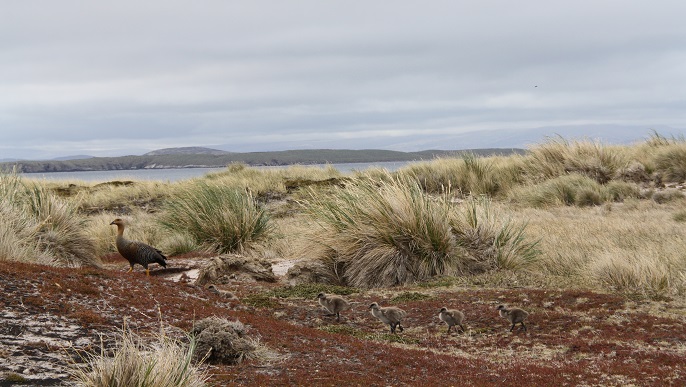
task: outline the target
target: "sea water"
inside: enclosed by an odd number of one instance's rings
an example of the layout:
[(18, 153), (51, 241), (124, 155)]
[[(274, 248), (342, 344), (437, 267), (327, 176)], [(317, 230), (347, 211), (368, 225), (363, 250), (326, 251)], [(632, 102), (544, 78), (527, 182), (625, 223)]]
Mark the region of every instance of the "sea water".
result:
[[(146, 180), (171, 182), (194, 178), (203, 176), (208, 173), (219, 172), (227, 168), (171, 168), (169, 169), (148, 169), (126, 170), (86, 171), (24, 173), (20, 175), (25, 178), (36, 179), (56, 180), (101, 181)], [(348, 163), (334, 164), (320, 164), (306, 165), (306, 167), (317, 167), (321, 168), (332, 167), (337, 169), (342, 173), (349, 173), (353, 171), (362, 171), (371, 168), (383, 168), (390, 171), (394, 171), (409, 164), (411, 162), (403, 161), (395, 162)], [(270, 169), (287, 168), (290, 166), (260, 166), (254, 168), (265, 169)]]

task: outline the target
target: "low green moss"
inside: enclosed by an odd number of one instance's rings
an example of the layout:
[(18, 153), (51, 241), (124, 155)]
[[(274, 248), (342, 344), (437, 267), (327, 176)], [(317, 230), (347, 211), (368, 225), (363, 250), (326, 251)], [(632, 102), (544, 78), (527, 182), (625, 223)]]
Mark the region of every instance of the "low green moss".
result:
[(9, 373), (5, 376), (4, 381), (13, 384), (22, 384), (29, 383), (29, 380), (23, 376), (15, 373)]
[(422, 288), (430, 288), (445, 287), (449, 287), (454, 285), (459, 282), (453, 277), (441, 277), (432, 280), (419, 283), (418, 286)]
[(380, 334), (370, 335), (372, 339), (378, 341), (394, 343), (398, 343), (410, 345), (415, 345), (420, 343), (420, 340), (416, 338), (412, 338), (399, 334), (386, 333)]
[(420, 301), (432, 298), (431, 296), (424, 294), (416, 292), (404, 292), (396, 296), (391, 299), (391, 302), (395, 303), (399, 303), (416, 301)]
[(672, 219), (677, 222), (686, 222), (686, 211), (679, 211), (674, 214), (673, 213)]
[(360, 330), (353, 327), (349, 325), (327, 325), (319, 328), (321, 330), (330, 333), (344, 334), (345, 335), (355, 337), (361, 339), (368, 339), (370, 335), (369, 333)]
[(320, 330), (331, 333), (343, 334), (363, 340), (385, 342), (408, 344), (420, 344), (420, 339), (412, 338), (396, 334), (388, 333), (378, 334), (380, 333), (371, 333), (356, 329), (348, 325), (328, 325), (319, 328)]
[(299, 298), (312, 299), (316, 298), (317, 294), (321, 292), (340, 295), (348, 295), (359, 292), (357, 288), (323, 284), (316, 284), (302, 284), (276, 289), (269, 292), (270, 295), (280, 298)]
[(280, 304), (267, 294), (263, 293), (259, 293), (261, 294), (250, 295), (241, 299), (241, 301), (243, 304), (255, 307), (271, 308), (275, 307)]

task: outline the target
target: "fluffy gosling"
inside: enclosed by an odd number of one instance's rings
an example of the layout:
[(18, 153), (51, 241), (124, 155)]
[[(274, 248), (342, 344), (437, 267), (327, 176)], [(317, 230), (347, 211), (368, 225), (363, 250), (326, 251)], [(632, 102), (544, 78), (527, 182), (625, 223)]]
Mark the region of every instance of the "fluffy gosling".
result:
[(404, 329), (401, 325), (401, 320), (406, 316), (406, 312), (400, 308), (394, 307), (381, 307), (375, 302), (368, 307), (371, 309), (371, 314), (385, 324), (389, 324), (391, 333), (396, 333), (396, 328), (399, 328), (401, 333)]
[(504, 305), (500, 305), (496, 308), (499, 312), (499, 315), (509, 321), (512, 325), (510, 329), (511, 333), (517, 323), (521, 324), (520, 330), (523, 329), (526, 331), (527, 329), (524, 322), (528, 317), (529, 313), (522, 309), (518, 308), (514, 308), (508, 309)]
[(346, 300), (339, 296), (335, 295), (328, 295), (322, 292), (320, 292), (317, 296), (320, 305), (321, 305), (328, 311), (330, 316), (336, 315), (336, 321), (340, 323), (340, 312), (350, 309), (350, 304)]
[(237, 299), (237, 298), (232, 292), (217, 288), (214, 284), (207, 285), (207, 289), (212, 292), (220, 295), (226, 298), (231, 299)]
[(462, 326), (462, 322), (464, 318), (464, 314), (458, 310), (449, 310), (444, 307), (440, 309), (439, 315), (438, 315), (441, 321), (445, 322), (448, 326), (447, 334), (449, 334), (452, 327), (455, 326), (459, 326), (464, 333), (465, 331), (464, 327)]

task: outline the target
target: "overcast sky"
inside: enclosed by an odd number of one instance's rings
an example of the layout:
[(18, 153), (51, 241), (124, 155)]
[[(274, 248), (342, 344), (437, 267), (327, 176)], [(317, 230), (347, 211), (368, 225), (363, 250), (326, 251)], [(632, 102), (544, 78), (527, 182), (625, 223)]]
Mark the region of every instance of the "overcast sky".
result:
[(141, 153), (164, 147), (230, 145), (233, 151), (256, 150), (262, 144), (284, 143), (288, 149), (338, 141), (361, 148), (372, 143), (392, 148), (396, 138), (451, 135), (479, 130), (530, 128), (555, 125), (598, 124), (686, 127), (686, 4), (683, 0), (551, 1), (456, 1), (330, 1), (254, 1), (205, 0), (195, 1), (37, 1), (2, 1), (0, 8), (0, 159), (11, 157), (31, 158), (79, 154), (103, 156)]

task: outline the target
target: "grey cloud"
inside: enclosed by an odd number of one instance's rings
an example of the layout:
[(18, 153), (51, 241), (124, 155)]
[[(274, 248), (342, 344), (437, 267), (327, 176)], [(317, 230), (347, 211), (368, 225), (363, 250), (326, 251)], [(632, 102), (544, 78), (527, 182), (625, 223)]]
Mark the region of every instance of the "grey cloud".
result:
[(525, 128), (576, 123), (661, 124), (685, 127), (686, 35), (682, 2), (664, 0), (651, 5), (641, 1), (599, 2), (495, 1), (491, 2), (441, 1), (346, 2), (338, 1), (207, 1), (87, 2), (69, 0), (52, 3), (12, 2), (4, 4), (0, 22), (0, 130), (5, 142), (15, 142), (0, 151), (0, 157), (29, 156), (33, 152), (58, 152), (61, 145), (97, 152), (167, 146), (222, 144), (226, 138), (237, 144), (271, 147), (288, 139), (305, 144), (328, 138), (364, 139), (359, 146), (372, 143), (395, 147), (394, 136), (415, 136), (503, 128)]

